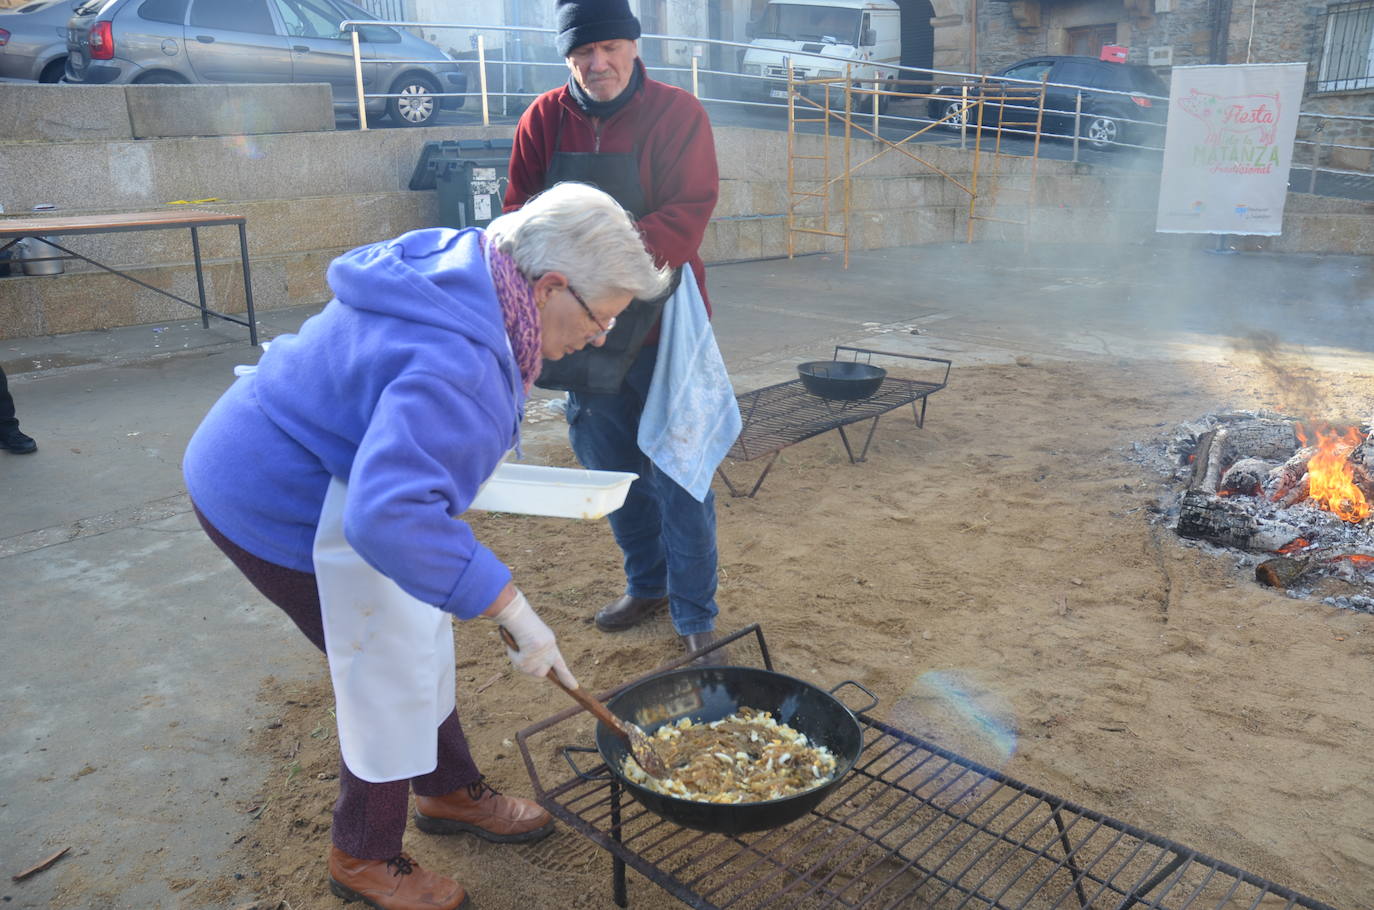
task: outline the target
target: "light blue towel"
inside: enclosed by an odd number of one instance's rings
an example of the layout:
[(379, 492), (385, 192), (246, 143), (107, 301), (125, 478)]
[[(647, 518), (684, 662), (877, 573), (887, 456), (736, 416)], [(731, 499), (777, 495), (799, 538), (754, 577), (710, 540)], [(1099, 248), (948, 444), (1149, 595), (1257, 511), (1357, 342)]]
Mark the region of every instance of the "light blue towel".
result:
[(657, 467), (701, 502), (706, 498), (715, 470), (740, 433), (742, 422), (734, 392), (707, 317), (706, 308), (690, 266), (684, 264), (678, 288), (664, 305), (657, 361), (640, 422), (637, 440), (640, 448)]

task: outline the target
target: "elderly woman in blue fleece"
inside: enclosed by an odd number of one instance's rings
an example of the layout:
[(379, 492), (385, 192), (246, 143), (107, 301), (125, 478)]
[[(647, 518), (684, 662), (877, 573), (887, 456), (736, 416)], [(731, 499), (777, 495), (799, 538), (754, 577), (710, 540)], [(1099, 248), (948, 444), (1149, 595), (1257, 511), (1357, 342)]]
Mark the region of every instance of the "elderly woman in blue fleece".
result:
[[(451, 616), (490, 618), (513, 634), (517, 647), (507, 651), (518, 669), (536, 676), (552, 671), (575, 686), (552, 632), (514, 585), (510, 572), (461, 519), (480, 487), (517, 443), (523, 406), (543, 358), (554, 360), (601, 340), (630, 300), (660, 296), (669, 276), (652, 261), (631, 219), (611, 197), (586, 185), (564, 182), (482, 229), (425, 229), (354, 250), (333, 261), (327, 275), (335, 298), (295, 334), (276, 338), (252, 374), (240, 377), (211, 410), (189, 443), (183, 466), (188, 489), (205, 532), (264, 596), (283, 610), (316, 647), (328, 653), (339, 718), (341, 770), (329, 858), (330, 888), (338, 896), (388, 910), (460, 908), (468, 899), (460, 884), (419, 866), (402, 851), (410, 790), (415, 794), (417, 828), (431, 834), (467, 833), (497, 842), (530, 842), (551, 832), (552, 818), (532, 801), (502, 795), (483, 783), (453, 706)], [(442, 625), (415, 638), (403, 629), (442, 616)], [(356, 560), (341, 570), (323, 568), (340, 550)], [(395, 717), (418, 716), (420, 733), (395, 727)], [(399, 600), (399, 612), (376, 614), (374, 605)], [(447, 646), (447, 668), (425, 675)], [(377, 581), (397, 590), (372, 595)]]

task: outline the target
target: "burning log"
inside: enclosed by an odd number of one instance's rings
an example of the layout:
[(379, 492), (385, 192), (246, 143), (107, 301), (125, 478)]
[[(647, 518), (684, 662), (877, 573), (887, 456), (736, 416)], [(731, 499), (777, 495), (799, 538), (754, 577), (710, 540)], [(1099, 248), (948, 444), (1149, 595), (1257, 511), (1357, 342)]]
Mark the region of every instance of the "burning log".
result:
[[(1277, 501), (1285, 497), (1306, 478), (1308, 462), (1316, 452), (1315, 447), (1304, 447), (1299, 450), (1283, 464), (1269, 471), (1263, 487), (1273, 501)], [(1302, 498), (1306, 498), (1305, 492)]]
[(1310, 477), (1304, 474), (1298, 484), (1290, 489), (1280, 498), (1275, 499), (1280, 508), (1288, 508), (1306, 500), (1310, 494)]
[(1198, 440), (1192, 472), (1189, 483), (1189, 490), (1198, 490), (1213, 494), (1217, 492), (1222, 469), (1222, 449), (1228, 432), (1224, 427), (1206, 431)]
[(1257, 458), (1242, 458), (1226, 469), (1222, 475), (1218, 492), (1227, 495), (1242, 495), (1259, 496), (1263, 494), (1263, 482), (1273, 467), (1270, 463)]
[(1295, 558), (1280, 556), (1265, 561), (1257, 566), (1255, 572), (1258, 581), (1268, 586), (1285, 589), (1291, 587), (1311, 566), (1312, 562), (1310, 558)]
[(1275, 463), (1285, 459), (1299, 446), (1294, 427), (1294, 422), (1290, 420), (1256, 419), (1230, 426), (1223, 455), (1229, 463), (1248, 456)]
[(1374, 501), (1374, 462), (1368, 465), (1361, 463), (1352, 463), (1352, 481), (1364, 494), (1367, 500)]
[(1291, 550), (1307, 546), (1308, 542), (1303, 536), (1300, 529), (1286, 522), (1271, 520), (1260, 524), (1252, 535), (1249, 544), (1250, 549), (1257, 552), (1271, 552), (1283, 555)]
[(1181, 504), (1177, 533), (1183, 537), (1208, 540), (1220, 544), (1247, 550), (1256, 531), (1255, 521), (1242, 508), (1215, 497), (1207, 490), (1197, 489), (1185, 492)]

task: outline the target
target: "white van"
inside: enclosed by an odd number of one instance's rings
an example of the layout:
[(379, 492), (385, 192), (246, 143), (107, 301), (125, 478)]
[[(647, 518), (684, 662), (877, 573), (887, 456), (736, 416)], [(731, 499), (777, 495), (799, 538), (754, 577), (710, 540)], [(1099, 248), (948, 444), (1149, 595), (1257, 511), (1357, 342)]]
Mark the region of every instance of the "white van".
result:
[[(900, 8), (891, 0), (770, 0), (760, 20), (752, 24), (751, 41), (742, 58), (743, 96), (750, 100), (787, 98), (787, 74), (783, 59), (790, 58), (795, 80), (842, 77), (848, 62), (853, 79), (890, 81), (898, 78), (895, 70), (870, 65), (874, 62), (900, 64), (901, 50)], [(870, 108), (872, 99), (865, 98), (863, 107)], [(816, 90), (806, 94), (816, 98)]]

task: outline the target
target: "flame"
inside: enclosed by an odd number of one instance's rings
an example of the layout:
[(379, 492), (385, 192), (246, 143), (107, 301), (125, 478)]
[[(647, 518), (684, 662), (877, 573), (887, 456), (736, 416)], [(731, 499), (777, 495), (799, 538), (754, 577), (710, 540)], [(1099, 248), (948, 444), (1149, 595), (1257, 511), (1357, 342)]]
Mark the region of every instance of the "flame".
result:
[(1304, 549), (1310, 545), (1310, 540), (1299, 536), (1276, 551), (1279, 555), (1284, 555)]
[(1365, 565), (1374, 564), (1374, 556), (1362, 554), (1340, 554), (1333, 559), (1343, 559), (1348, 560), (1357, 565)]
[[(1348, 459), (1348, 454), (1363, 442), (1364, 436), (1353, 426), (1342, 433), (1330, 428), (1317, 428), (1316, 452), (1308, 462), (1309, 496), (1321, 507), (1347, 522), (1358, 522), (1370, 515), (1370, 507), (1362, 490), (1353, 483), (1353, 468)], [(1304, 445), (1311, 444), (1300, 425), (1296, 433)]]

